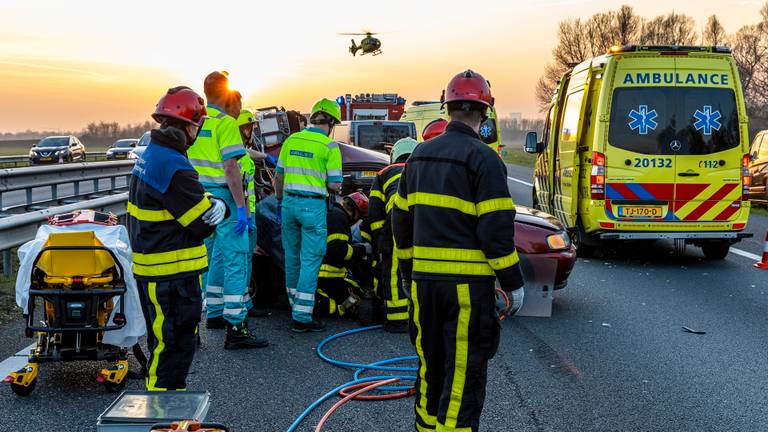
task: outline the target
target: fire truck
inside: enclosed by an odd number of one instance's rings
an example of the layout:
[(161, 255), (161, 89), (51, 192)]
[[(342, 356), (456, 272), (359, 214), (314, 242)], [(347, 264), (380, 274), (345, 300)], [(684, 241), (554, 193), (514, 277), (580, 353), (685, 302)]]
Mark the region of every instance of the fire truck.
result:
[(399, 120), (403, 113), (405, 108), (406, 100), (395, 93), (390, 93), (376, 94), (366, 93), (364, 94), (339, 96), (336, 100), (339, 104), (341, 108), (342, 121), (363, 120), (386, 120), (395, 121)]

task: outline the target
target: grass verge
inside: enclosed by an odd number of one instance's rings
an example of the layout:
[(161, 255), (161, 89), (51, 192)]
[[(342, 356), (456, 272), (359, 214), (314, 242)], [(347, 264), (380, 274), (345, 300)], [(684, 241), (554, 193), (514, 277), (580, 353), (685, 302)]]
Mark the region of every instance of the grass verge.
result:
[(535, 163), (537, 155), (527, 153), (521, 150), (505, 149), (503, 153), (503, 160), (508, 163), (526, 167), (533, 167)]

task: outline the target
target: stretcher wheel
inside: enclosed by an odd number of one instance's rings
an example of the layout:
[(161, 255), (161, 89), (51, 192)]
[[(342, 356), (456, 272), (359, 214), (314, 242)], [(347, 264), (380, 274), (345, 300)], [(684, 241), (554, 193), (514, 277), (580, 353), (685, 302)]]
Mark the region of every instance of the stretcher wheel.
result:
[(127, 379), (124, 379), (118, 384), (108, 381), (104, 381), (104, 385), (107, 390), (108, 391), (112, 393), (116, 393), (120, 392), (125, 388), (127, 383)]
[(29, 396), (32, 393), (36, 386), (37, 378), (33, 379), (29, 386), (24, 386), (19, 384), (13, 383), (10, 384), (12, 391), (17, 395), (23, 397)]

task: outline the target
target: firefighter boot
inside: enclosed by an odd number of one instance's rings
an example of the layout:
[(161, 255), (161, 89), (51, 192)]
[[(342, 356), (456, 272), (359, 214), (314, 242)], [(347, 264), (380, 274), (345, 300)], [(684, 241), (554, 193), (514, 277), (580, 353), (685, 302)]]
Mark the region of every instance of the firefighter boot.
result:
[(268, 342), (265, 338), (260, 338), (251, 333), (245, 321), (235, 326), (227, 323), (227, 331), (225, 341), (225, 350), (235, 349), (239, 349), (262, 348), (268, 346)]

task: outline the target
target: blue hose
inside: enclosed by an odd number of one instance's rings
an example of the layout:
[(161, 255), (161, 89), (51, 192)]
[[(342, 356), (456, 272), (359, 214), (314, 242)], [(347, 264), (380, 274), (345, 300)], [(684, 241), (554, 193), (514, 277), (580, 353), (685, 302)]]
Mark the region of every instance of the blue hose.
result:
[[(334, 340), (350, 335), (383, 328), (382, 324), (366, 327), (349, 330), (327, 337), (319, 343), (316, 350), (317, 354), (323, 361), (339, 367), (354, 369), (353, 380), (339, 386), (330, 391), (318, 399), (303, 411), (287, 430), (287, 432), (295, 432), (303, 420), (320, 405), (337, 394), (345, 388), (357, 384), (383, 380), (393, 378), (398, 378), (402, 381), (416, 381), (416, 375), (388, 375), (360, 378), (361, 374), (367, 371), (410, 372), (415, 372), (419, 369), (415, 367), (392, 366), (388, 365), (409, 361), (419, 360), (417, 356), (402, 356), (365, 364), (348, 362), (334, 359), (323, 353), (323, 347)], [(413, 386), (385, 386), (378, 389), (385, 391), (409, 391)]]

